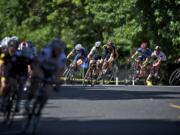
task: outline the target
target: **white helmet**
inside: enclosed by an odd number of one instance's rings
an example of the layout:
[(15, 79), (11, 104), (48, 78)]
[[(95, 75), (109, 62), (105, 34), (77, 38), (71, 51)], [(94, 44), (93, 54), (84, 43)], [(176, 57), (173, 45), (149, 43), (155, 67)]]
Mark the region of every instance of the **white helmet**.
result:
[(96, 42), (95, 43), (95, 47), (98, 47), (102, 44), (100, 43), (102, 42), (98, 41)]
[(8, 42), (11, 40), (10, 37), (6, 37), (2, 39), (1, 43), (1, 47), (7, 47), (8, 46)]
[(16, 40), (17, 42), (18, 38), (17, 36), (13, 36), (9, 38), (12, 40)]
[(82, 45), (81, 44), (77, 44), (75, 47), (76, 50), (80, 50), (82, 47)]

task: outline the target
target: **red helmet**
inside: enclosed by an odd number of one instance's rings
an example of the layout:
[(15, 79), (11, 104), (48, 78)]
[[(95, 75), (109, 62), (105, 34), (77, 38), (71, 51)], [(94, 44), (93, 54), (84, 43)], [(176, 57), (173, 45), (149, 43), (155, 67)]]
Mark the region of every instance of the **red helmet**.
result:
[(141, 45), (142, 50), (143, 49), (146, 49), (147, 47), (147, 43), (145, 42), (144, 41)]

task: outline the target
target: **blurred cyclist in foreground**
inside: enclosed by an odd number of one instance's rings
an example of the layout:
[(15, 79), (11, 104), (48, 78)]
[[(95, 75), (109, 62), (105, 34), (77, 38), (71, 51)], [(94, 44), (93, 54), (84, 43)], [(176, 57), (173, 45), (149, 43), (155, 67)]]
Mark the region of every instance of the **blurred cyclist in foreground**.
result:
[[(42, 51), (40, 55), (35, 58), (32, 65), (32, 71), (31, 84), (29, 90), (29, 94), (26, 101), (25, 106), (26, 112), (29, 112), (30, 106), (31, 101), (37, 93), (40, 88), (43, 87), (43, 90), (40, 92), (44, 93), (40, 96), (42, 96), (40, 106), (39, 112), (38, 110), (37, 114), (38, 118), (41, 114), (42, 110), (46, 103), (48, 99), (49, 93), (53, 88), (53, 84), (56, 84), (57, 88), (59, 86), (60, 82), (60, 77), (61, 77), (64, 66), (64, 62), (66, 58), (64, 53), (65, 43), (58, 39), (55, 39), (48, 43), (48, 44)], [(41, 85), (42, 83), (43, 85), (43, 86)]]

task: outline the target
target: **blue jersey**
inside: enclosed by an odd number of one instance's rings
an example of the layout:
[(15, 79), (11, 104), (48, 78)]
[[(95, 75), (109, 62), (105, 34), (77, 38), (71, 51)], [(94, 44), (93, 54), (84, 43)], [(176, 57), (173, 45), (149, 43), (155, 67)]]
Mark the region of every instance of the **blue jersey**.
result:
[(82, 56), (80, 57), (86, 58), (87, 54), (85, 48), (82, 47), (80, 50), (76, 50), (75, 47), (72, 51), (75, 55)]
[[(42, 52), (39, 58), (40, 58), (40, 61), (43, 61), (45, 59), (51, 59), (52, 53), (52, 48), (50, 47), (45, 47), (42, 51)], [(66, 56), (64, 52), (61, 52), (59, 55), (59, 56), (56, 63), (58, 68), (64, 68), (64, 63), (66, 59)]]
[(148, 48), (146, 49), (139, 48), (135, 51), (138, 52), (138, 58), (142, 61), (143, 61), (147, 58), (151, 56), (152, 52), (152, 50)]
[(48, 80), (54, 80), (57, 72), (57, 69), (62, 68), (64, 68), (64, 64), (66, 57), (64, 53), (65, 52), (61, 52), (57, 58), (53, 58), (52, 55), (52, 48), (50, 47), (45, 47), (42, 51), (42, 52), (38, 58), (41, 64), (41, 69), (43, 70), (45, 79)]

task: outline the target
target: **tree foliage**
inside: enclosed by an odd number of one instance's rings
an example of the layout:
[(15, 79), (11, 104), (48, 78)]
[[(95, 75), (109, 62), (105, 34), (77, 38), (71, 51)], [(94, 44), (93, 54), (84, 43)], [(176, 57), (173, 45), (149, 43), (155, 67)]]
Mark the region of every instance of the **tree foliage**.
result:
[(67, 47), (71, 48), (76, 43), (81, 43), (88, 48), (92, 47), (95, 41), (100, 40), (105, 43), (110, 39), (118, 46), (121, 60), (130, 53), (133, 47), (138, 47), (142, 41), (147, 41), (150, 47), (154, 47), (156, 44), (160, 45), (167, 55), (170, 60), (180, 56), (180, 13), (180, 4), (179, 0), (27, 0), (1, 0), (0, 3), (0, 36), (1, 38), (12, 35), (16, 35), (22, 39), (28, 39), (34, 41), (38, 48), (40, 48), (48, 42), (52, 37), (60, 37), (67, 43)]

